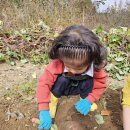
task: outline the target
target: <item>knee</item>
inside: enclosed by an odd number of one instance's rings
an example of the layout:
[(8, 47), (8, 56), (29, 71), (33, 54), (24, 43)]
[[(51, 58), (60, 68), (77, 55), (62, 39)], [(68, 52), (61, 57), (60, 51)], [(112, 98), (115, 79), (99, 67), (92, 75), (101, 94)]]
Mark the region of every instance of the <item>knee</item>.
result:
[(51, 91), (55, 96), (59, 98), (60, 97), (61, 97), (64, 92), (64, 91), (66, 87), (66, 85), (67, 87), (69, 83), (69, 79), (62, 76), (58, 77), (58, 78), (52, 87)]

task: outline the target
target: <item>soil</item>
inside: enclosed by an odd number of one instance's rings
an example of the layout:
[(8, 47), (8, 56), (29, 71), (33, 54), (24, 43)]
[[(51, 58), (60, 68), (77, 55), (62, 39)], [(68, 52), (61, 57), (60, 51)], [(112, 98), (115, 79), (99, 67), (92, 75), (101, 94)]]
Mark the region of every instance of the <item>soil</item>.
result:
[[(11, 66), (7, 64), (3, 63), (4, 64), (0, 64), (0, 118), (0, 130), (37, 130), (38, 126), (36, 125), (34, 126), (30, 120), (34, 117), (38, 117), (38, 111), (35, 93), (34, 95), (28, 95), (22, 92), (20, 93), (21, 90), (18, 89), (18, 86), (25, 83), (31, 82), (35, 79), (36, 81), (42, 72), (43, 66), (35, 66), (31, 64), (25, 64), (17, 63), (16, 66)], [(58, 130), (112, 130), (123, 130), (122, 123), (122, 109), (120, 103), (120, 90), (122, 89), (114, 90), (107, 88), (100, 101), (97, 102), (98, 108), (95, 112), (90, 112), (88, 116), (83, 116), (75, 110), (74, 106), (75, 102), (80, 98), (78, 96), (74, 97), (62, 97), (60, 100), (57, 111), (56, 116), (55, 120), (54, 118), (54, 123), (58, 126)], [(112, 111), (112, 114), (108, 116), (103, 116), (105, 122), (104, 123), (99, 125), (95, 120), (95, 116), (96, 114), (100, 114), (102, 110), (103, 110), (106, 109)], [(115, 80), (109, 78), (108, 83), (114, 86), (115, 85), (123, 86), (123, 81), (119, 81)], [(36, 86), (35, 84), (35, 88), (36, 90)], [(10, 113), (12, 113), (11, 117)], [(22, 115), (21, 117), (20, 119), (20, 115)]]

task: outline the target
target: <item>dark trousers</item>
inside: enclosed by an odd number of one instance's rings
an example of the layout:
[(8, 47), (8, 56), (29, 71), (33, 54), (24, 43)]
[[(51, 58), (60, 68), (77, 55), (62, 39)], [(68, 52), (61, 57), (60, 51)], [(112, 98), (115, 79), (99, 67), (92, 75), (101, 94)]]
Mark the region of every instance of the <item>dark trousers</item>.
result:
[(54, 95), (55, 96), (58, 98), (62, 96), (78, 95), (80, 95), (80, 97), (84, 99), (84, 97), (85, 99), (92, 90), (93, 86), (93, 78), (89, 76), (86, 75), (85, 78), (81, 78), (84, 76), (80, 76), (76, 77), (76, 75), (73, 79), (73, 77), (67, 77), (63, 75), (59, 75), (56, 81), (52, 87), (51, 91)]

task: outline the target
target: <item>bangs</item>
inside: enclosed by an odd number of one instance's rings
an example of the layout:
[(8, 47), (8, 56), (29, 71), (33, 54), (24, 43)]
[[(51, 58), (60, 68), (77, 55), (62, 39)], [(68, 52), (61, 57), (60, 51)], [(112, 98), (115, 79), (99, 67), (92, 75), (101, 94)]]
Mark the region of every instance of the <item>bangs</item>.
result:
[(74, 61), (75, 59), (75, 61), (79, 60), (82, 64), (83, 62), (87, 63), (88, 61), (88, 57), (89, 53), (88, 55), (89, 51), (87, 47), (80, 47), (66, 46), (62, 46), (64, 47), (60, 47), (58, 50), (59, 59), (62, 59), (60, 60), (65, 59), (69, 59)]

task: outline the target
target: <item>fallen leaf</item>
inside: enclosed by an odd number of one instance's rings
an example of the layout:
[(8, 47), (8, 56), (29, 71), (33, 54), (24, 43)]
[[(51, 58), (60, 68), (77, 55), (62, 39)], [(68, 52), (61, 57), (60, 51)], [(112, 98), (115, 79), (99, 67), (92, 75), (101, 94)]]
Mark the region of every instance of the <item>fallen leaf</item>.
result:
[(28, 60), (27, 59), (23, 59), (22, 58), (21, 63), (24, 64), (28, 63)]
[(54, 38), (58, 37), (59, 35), (60, 34), (56, 32), (54, 35)]
[(102, 116), (110, 116), (112, 113), (112, 111), (108, 110), (102, 110), (101, 113)]
[(11, 98), (10, 97), (6, 97), (6, 100), (11, 100)]
[(36, 79), (37, 76), (36, 73), (33, 73), (32, 76), (33, 79)]

